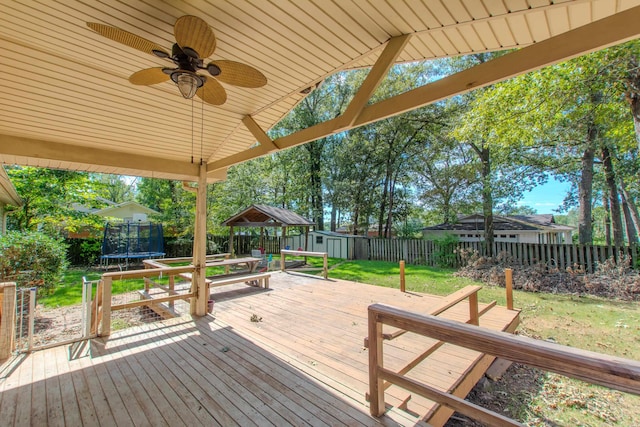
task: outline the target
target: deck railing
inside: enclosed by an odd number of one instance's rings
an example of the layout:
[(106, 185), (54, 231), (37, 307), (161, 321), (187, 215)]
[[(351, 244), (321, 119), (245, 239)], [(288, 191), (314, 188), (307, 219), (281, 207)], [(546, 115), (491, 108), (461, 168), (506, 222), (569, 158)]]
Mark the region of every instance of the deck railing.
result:
[[(176, 293), (173, 288), (174, 280), (175, 276), (184, 273), (193, 273), (195, 269), (193, 265), (174, 267), (147, 268), (149, 269), (106, 273), (102, 275), (98, 288), (98, 296), (95, 309), (96, 315), (95, 320), (92, 324), (92, 330), (98, 330), (98, 335), (107, 337), (110, 333), (111, 323), (111, 313), (112, 311), (154, 304), (169, 303), (179, 299), (188, 299), (196, 296), (196, 292), (192, 290), (187, 293)], [(143, 278), (145, 281), (145, 291), (150, 284), (155, 284), (151, 279), (160, 276), (169, 276), (169, 284), (166, 297), (156, 297), (152, 299), (143, 299), (124, 304), (112, 305), (112, 285), (114, 280), (122, 280)], [(99, 321), (99, 329), (97, 324)]]
[(640, 362), (601, 354), (487, 329), (433, 316), (416, 314), (381, 304), (372, 304), (368, 309), (369, 385), (370, 413), (378, 418), (385, 412), (384, 392), (390, 383), (427, 398), (486, 424), (494, 426), (512, 426), (521, 424), (506, 417), (465, 401), (460, 398), (441, 391), (396, 372), (385, 369), (383, 361), (383, 324), (392, 326), (428, 337), (512, 361), (625, 392), (640, 395)]

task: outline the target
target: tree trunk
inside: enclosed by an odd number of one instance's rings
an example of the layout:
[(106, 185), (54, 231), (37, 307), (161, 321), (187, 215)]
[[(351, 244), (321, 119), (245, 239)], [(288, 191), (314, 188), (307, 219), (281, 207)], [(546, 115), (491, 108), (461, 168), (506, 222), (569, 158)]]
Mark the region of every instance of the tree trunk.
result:
[(389, 177), (388, 167), (386, 173), (383, 185), (383, 193), (381, 197), (381, 203), (380, 208), (378, 214), (378, 237), (384, 237), (383, 230), (383, 226), (385, 215), (387, 203), (388, 187), (390, 178)]
[(624, 244), (624, 238), (622, 226), (620, 202), (618, 196), (618, 192), (613, 164), (609, 147), (605, 146), (602, 149), (602, 159), (606, 184), (609, 195), (609, 202), (611, 213), (611, 219), (613, 235), (613, 241), (616, 248), (621, 248)]
[(636, 140), (640, 150), (640, 64), (637, 56), (632, 56), (629, 61), (628, 66), (629, 71), (626, 80), (627, 91), (626, 92), (626, 96), (629, 103), (634, 124)]
[(322, 154), (324, 142), (323, 140), (311, 142), (305, 145), (308, 151), (310, 160), (309, 169), (310, 174), (311, 196), (311, 202), (312, 214), (316, 229), (320, 231), (324, 230), (323, 206), (322, 183), (321, 174)]
[(337, 227), (336, 222), (337, 224), (337, 209), (334, 204), (332, 204), (330, 220), (330, 231), (335, 232)]
[(484, 238), (486, 246), (486, 252), (487, 256), (491, 257), (495, 254), (493, 253), (494, 235), (493, 212), (493, 206), (491, 178), (490, 150), (486, 147), (483, 146), (479, 152), (482, 165), (481, 167), (482, 181), (483, 212), (484, 222)]
[(622, 209), (624, 215), (626, 231), (627, 240), (629, 245), (634, 245), (638, 243), (638, 239), (637, 230), (634, 224), (630, 207), (628, 202), (622, 190), (620, 190), (620, 194)]
[(620, 186), (621, 186), (622, 194), (626, 200), (629, 207), (630, 211), (636, 231), (640, 231), (640, 217), (637, 206), (632, 195), (631, 196), (627, 190), (626, 185), (622, 179)]
[(609, 200), (607, 196), (606, 192), (603, 192), (602, 197), (602, 201), (605, 213), (604, 218), (604, 225), (603, 223), (604, 228), (605, 242), (606, 246), (611, 246), (611, 216)]
[(390, 186), (389, 197), (389, 202), (387, 218), (385, 226), (385, 238), (391, 238), (391, 233), (393, 221), (394, 198), (395, 190), (395, 183), (396, 181), (394, 177), (390, 183), (389, 188)]
[(581, 161), (581, 175), (579, 185), (579, 205), (578, 220), (579, 244), (591, 244), (593, 240), (592, 233), (592, 211), (591, 207), (592, 197), (593, 167), (595, 154), (594, 149), (589, 146), (584, 151)]

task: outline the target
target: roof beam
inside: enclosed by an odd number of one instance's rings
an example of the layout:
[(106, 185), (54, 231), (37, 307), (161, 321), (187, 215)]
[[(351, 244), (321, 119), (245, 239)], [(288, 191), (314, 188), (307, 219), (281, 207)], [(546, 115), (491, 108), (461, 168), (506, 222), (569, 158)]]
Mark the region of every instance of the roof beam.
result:
[[(368, 106), (364, 107), (351, 126), (344, 127), (343, 116), (321, 123), (274, 140), (274, 144), (282, 149), (288, 148), (326, 137), (330, 135), (404, 113), (438, 101), (483, 87), (572, 58), (640, 37), (640, 6), (638, 6), (550, 38), (434, 82)], [(209, 163), (208, 168), (209, 172), (267, 154), (265, 150), (258, 147)]]
[(483, 87), (529, 72), (639, 37), (640, 33), (640, 6), (638, 6), (545, 40), (429, 84), (401, 94), (367, 107), (355, 124), (355, 127), (378, 121), (393, 116), (460, 94)]
[(45, 159), (55, 161), (75, 163), (91, 166), (91, 165), (108, 166), (117, 169), (128, 169), (132, 171), (144, 171), (151, 176), (158, 173), (197, 178), (199, 165), (184, 161), (163, 159), (131, 153), (127, 154), (103, 149), (83, 147), (69, 144), (39, 140), (0, 134), (0, 152), (5, 155), (10, 155), (35, 159)]
[(243, 123), (246, 127), (253, 135), (260, 144), (262, 146), (266, 149), (268, 153), (274, 152), (280, 149), (268, 136), (264, 131), (255, 121), (249, 114), (242, 119)]
[(343, 114), (340, 118), (340, 124), (338, 128), (348, 129), (352, 127), (374, 93), (381, 83), (387, 76), (390, 69), (394, 64), (396, 60), (405, 47), (411, 37), (408, 33), (404, 35), (395, 37), (389, 40), (384, 50), (378, 58), (368, 74), (365, 80)]

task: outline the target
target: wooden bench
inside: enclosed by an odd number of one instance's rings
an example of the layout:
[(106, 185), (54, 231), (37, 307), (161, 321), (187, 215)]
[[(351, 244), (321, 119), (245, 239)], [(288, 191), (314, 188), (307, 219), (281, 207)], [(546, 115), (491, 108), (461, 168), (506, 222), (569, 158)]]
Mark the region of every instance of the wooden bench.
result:
[[(229, 276), (218, 279), (205, 278), (206, 282), (209, 287), (215, 287), (238, 283), (246, 282), (248, 284), (265, 288), (269, 288), (269, 279), (271, 275), (270, 273), (260, 273), (258, 274)], [(181, 273), (179, 276), (190, 281), (192, 280), (192, 273)]]
[(228, 277), (215, 280), (216, 279), (207, 279), (210, 287), (216, 287), (231, 284), (244, 282), (250, 285), (255, 286), (262, 287), (268, 290), (269, 286), (269, 279), (271, 275), (270, 273), (260, 273), (258, 274), (247, 275), (232, 277)]

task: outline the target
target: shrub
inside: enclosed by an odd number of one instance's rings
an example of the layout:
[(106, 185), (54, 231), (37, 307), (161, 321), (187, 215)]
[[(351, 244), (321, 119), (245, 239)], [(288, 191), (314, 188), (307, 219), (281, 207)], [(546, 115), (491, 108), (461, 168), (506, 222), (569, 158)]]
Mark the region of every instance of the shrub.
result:
[(434, 258), (437, 266), (442, 267), (447, 267), (451, 268), (456, 266), (457, 256), (456, 250), (459, 240), (457, 236), (452, 234), (446, 234), (443, 236), (433, 240), (435, 244)]
[(18, 286), (37, 286), (41, 293), (46, 289), (50, 289), (59, 281), (67, 265), (66, 256), (66, 247), (61, 241), (39, 232), (10, 232), (0, 238), (0, 281), (15, 281)]

